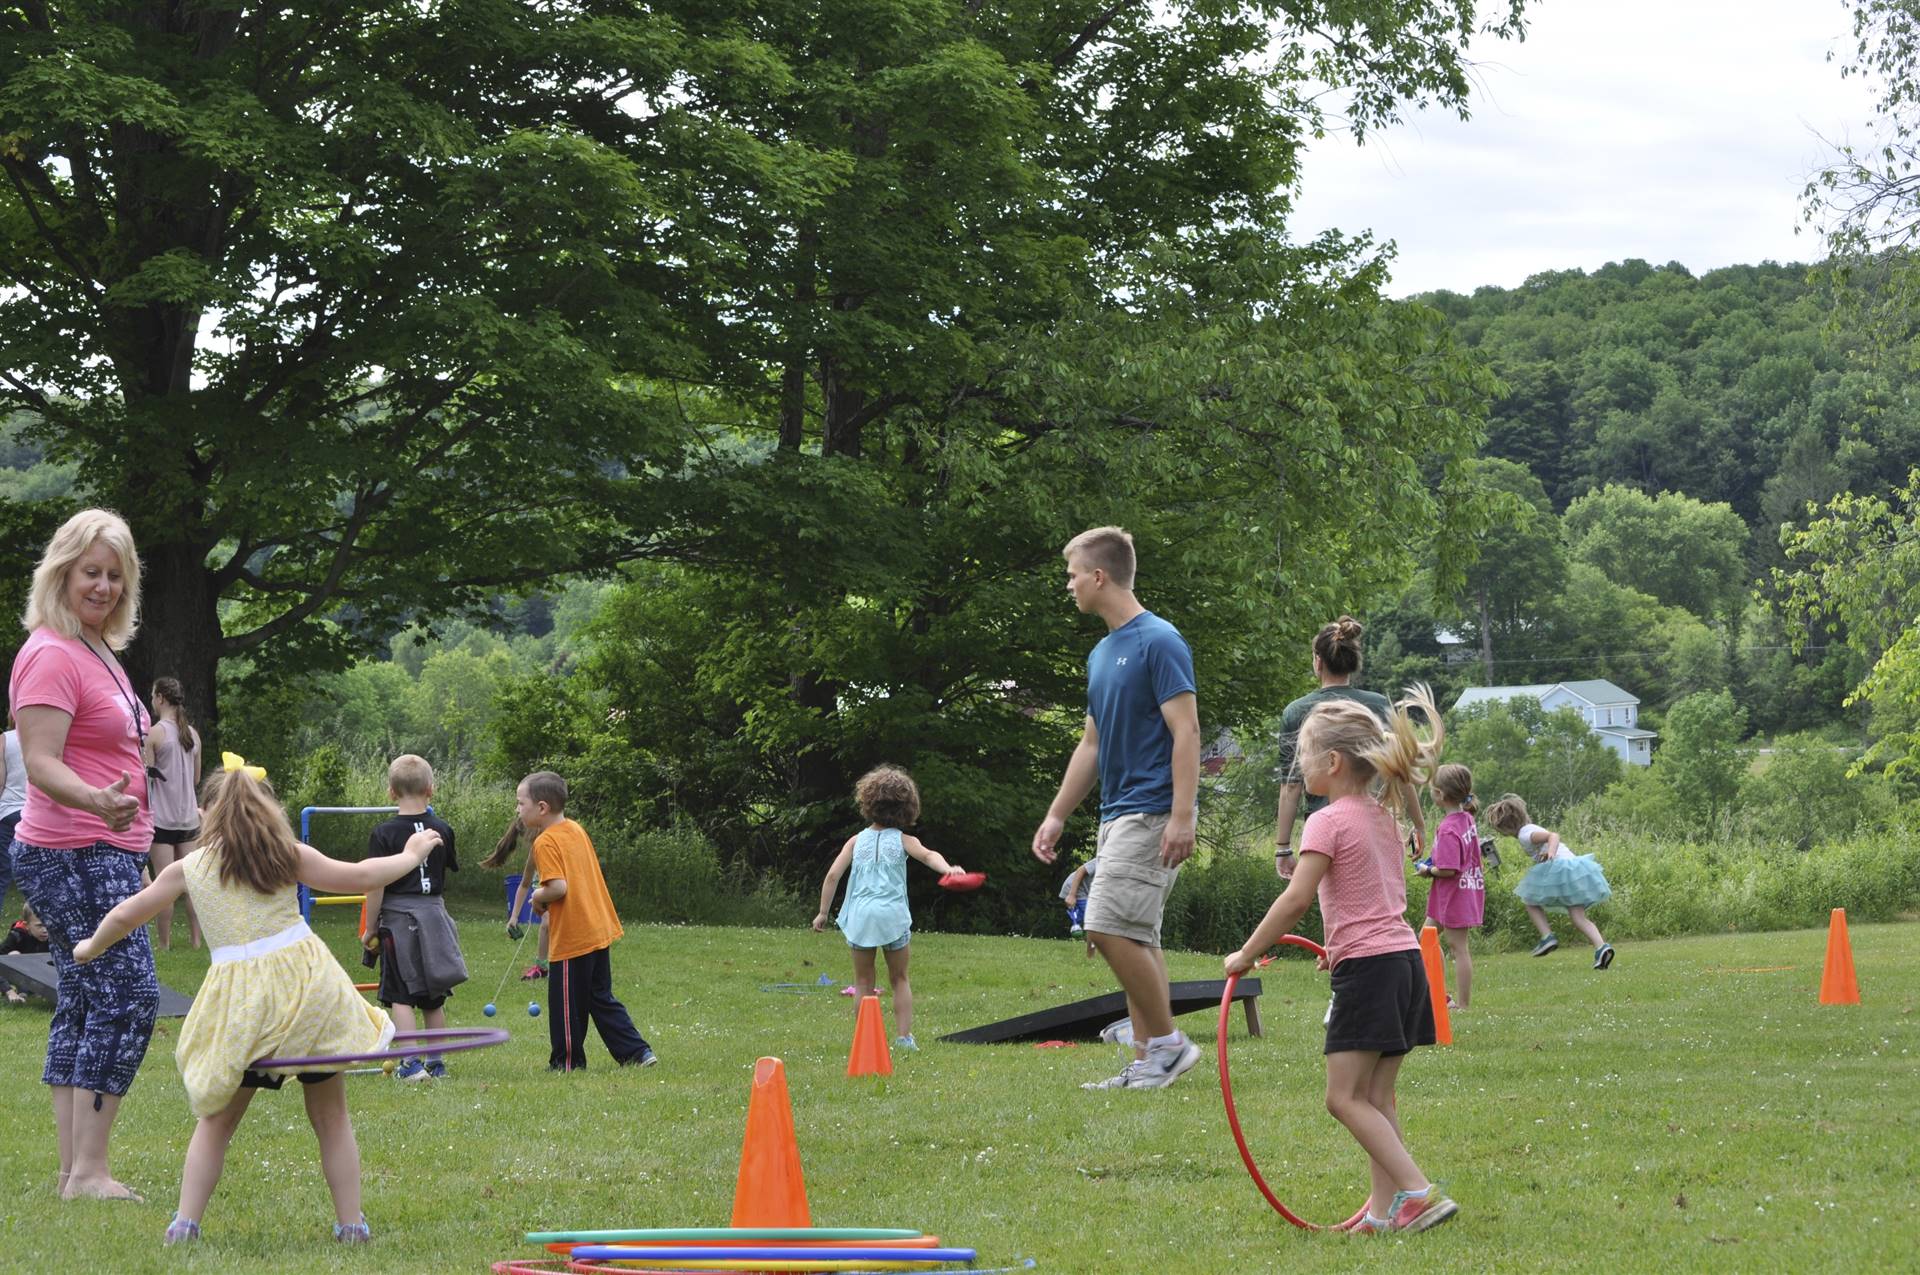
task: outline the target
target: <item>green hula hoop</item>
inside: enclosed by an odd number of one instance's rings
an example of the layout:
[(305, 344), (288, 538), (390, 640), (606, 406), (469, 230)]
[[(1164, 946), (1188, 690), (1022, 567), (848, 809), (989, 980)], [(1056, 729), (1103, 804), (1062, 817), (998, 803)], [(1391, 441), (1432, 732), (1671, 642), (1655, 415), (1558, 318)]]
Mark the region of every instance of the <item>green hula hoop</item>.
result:
[(532, 1232), (525, 1236), (526, 1242), (536, 1244), (576, 1242), (585, 1243), (615, 1243), (633, 1241), (731, 1240), (750, 1241), (889, 1239), (919, 1238), (924, 1233), (908, 1228), (715, 1228), (665, 1228)]

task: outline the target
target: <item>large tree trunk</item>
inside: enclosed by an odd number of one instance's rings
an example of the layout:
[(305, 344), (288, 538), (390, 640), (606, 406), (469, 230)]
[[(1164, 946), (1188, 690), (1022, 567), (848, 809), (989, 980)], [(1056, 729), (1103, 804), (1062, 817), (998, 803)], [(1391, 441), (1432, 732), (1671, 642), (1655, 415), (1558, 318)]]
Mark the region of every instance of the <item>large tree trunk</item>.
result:
[(1488, 588), (1483, 585), (1477, 592), (1478, 614), (1483, 671), (1486, 685), (1495, 686), (1493, 653)]
[(205, 552), (192, 544), (176, 540), (155, 544), (142, 544), (142, 616), (139, 634), (123, 660), (138, 696), (149, 701), (153, 679), (167, 675), (178, 679), (186, 696), (188, 715), (202, 738), (202, 762), (218, 753), (217, 675), (222, 639), (216, 597), (204, 562)]

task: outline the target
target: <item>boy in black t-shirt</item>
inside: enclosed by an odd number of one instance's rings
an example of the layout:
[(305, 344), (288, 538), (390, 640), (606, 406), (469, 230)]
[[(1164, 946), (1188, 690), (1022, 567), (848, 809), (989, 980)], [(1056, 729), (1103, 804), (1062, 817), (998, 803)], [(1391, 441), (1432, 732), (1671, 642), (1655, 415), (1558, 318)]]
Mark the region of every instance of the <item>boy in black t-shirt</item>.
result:
[[(444, 1004), (452, 989), (468, 978), (455, 927), (443, 901), (446, 873), (458, 870), (453, 829), (428, 809), (435, 787), (432, 767), (420, 756), (408, 754), (395, 758), (389, 768), (389, 791), (400, 812), (376, 826), (370, 837), (368, 857), (398, 854), (413, 834), (426, 828), (439, 832), (442, 842), (416, 869), (383, 888), (366, 892), (366, 916), (371, 919), (362, 943), (380, 954), (380, 1002), (389, 1008), (399, 1032), (416, 1030), (414, 1009), (422, 1011), (427, 1029), (446, 1027)], [(440, 1057), (429, 1054), (426, 1058), (408, 1057), (394, 1074), (403, 1081), (446, 1077), (446, 1068)]]

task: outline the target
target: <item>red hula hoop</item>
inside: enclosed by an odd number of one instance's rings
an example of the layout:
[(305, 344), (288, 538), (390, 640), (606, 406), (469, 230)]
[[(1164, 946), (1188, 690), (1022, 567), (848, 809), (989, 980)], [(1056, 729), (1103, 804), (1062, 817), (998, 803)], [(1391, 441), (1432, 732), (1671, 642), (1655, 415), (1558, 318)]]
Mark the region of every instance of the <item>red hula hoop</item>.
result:
[(379, 1062), (391, 1058), (401, 1059), (427, 1050), (438, 1053), (455, 1052), (506, 1043), (510, 1034), (502, 1028), (445, 1028), (398, 1032), (392, 1037), (393, 1046), (385, 1050), (360, 1053), (260, 1059), (249, 1064), (249, 1069), (258, 1070), (344, 1066), (356, 1062)]
[[(1217, 1030), (1217, 1051), (1220, 1086), (1229, 1125), (1241, 1158), (1259, 1191), (1270, 1205), (1288, 1222), (1299, 1228), (1311, 1231), (1348, 1229), (1365, 1215), (1366, 1203), (1347, 1221), (1328, 1226), (1309, 1222), (1296, 1215), (1278, 1198), (1262, 1176), (1244, 1138), (1231, 1087), (1228, 1054), (1228, 1023), (1239, 975), (1234, 973), (1227, 980), (1220, 1007)], [(1318, 956), (1325, 956), (1325, 948), (1304, 936), (1288, 934), (1279, 939), (1280, 944), (1305, 948)], [(1264, 967), (1273, 960), (1272, 955), (1258, 961), (1255, 968)]]

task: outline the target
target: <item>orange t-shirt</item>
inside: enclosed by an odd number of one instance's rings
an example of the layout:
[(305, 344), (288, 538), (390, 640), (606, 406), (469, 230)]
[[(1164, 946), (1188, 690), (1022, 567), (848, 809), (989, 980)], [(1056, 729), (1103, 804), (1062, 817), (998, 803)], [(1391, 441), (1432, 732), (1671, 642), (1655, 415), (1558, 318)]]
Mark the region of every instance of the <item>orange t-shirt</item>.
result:
[(538, 835), (533, 846), (534, 871), (541, 881), (562, 877), (567, 883), (567, 894), (547, 907), (549, 960), (565, 961), (609, 946), (623, 935), (593, 844), (581, 825), (564, 818)]

